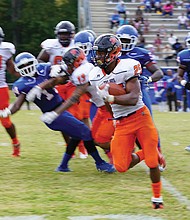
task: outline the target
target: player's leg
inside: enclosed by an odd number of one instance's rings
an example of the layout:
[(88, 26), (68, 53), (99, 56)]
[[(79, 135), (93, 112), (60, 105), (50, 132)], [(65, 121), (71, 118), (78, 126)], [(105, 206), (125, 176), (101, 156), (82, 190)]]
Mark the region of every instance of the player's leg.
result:
[[(107, 164), (106, 165), (101, 171), (109, 172), (113, 172), (113, 166), (105, 162), (100, 156), (95, 146), (94, 142), (92, 138), (90, 129), (82, 122), (77, 119), (72, 115), (69, 112), (65, 111), (56, 119), (50, 124), (47, 124), (48, 127), (53, 130), (61, 131), (67, 134), (74, 139), (81, 140), (85, 141), (84, 142), (84, 144), (88, 152), (93, 158), (95, 160), (96, 166), (100, 165), (103, 163)], [(109, 166), (109, 170), (108, 168)]]
[(74, 152), (77, 146), (80, 141), (81, 140), (71, 138), (68, 144), (67, 143), (66, 151), (63, 155), (63, 156), (62, 160), (60, 164), (57, 168), (56, 171), (59, 172), (69, 172), (71, 171), (69, 167), (68, 166), (69, 160), (71, 159)]
[[(20, 156), (20, 143), (18, 139), (15, 126), (10, 119), (10, 117), (6, 117), (8, 118), (0, 118), (0, 120), (3, 126), (10, 137), (12, 141), (13, 151), (12, 155), (16, 157), (19, 156)], [(0, 110), (2, 110), (8, 107), (9, 105), (9, 91), (8, 87), (4, 87), (6, 88), (0, 88)]]
[[(143, 101), (148, 109), (149, 109), (150, 113), (153, 119), (152, 107), (151, 104), (151, 100), (149, 95), (145, 88), (143, 88), (142, 91), (143, 97)], [(161, 160), (160, 161), (160, 167), (159, 167), (161, 171), (165, 171), (164, 170), (166, 166), (166, 162), (164, 156), (162, 154), (161, 145), (160, 138), (158, 135), (158, 146), (157, 146), (159, 151)], [(139, 142), (137, 138), (136, 143), (139, 148), (140, 150), (141, 148), (140, 144)]]
[(110, 161), (111, 164), (112, 162), (112, 156), (110, 150), (110, 142), (112, 138), (115, 128), (113, 122), (113, 120), (110, 120), (112, 117), (110, 113), (106, 110), (106, 107), (99, 108), (98, 109), (92, 123), (92, 129), (91, 127), (92, 135), (96, 144), (103, 149)]
[(157, 146), (158, 144), (158, 134), (151, 117), (150, 113), (148, 109), (144, 109), (143, 114), (139, 114), (139, 125), (137, 135), (137, 137), (142, 147), (144, 153), (145, 161), (146, 165), (150, 168), (150, 178), (152, 182), (152, 188), (153, 196), (152, 198), (153, 208), (157, 209), (159, 208), (163, 208), (163, 201), (161, 195), (161, 183), (159, 166), (159, 158)]

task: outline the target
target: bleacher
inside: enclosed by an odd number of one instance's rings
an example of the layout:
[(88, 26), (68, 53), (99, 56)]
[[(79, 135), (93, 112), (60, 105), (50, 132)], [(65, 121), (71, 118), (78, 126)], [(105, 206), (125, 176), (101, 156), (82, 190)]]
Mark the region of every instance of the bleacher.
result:
[[(184, 44), (184, 39), (187, 35), (188, 32), (190, 32), (190, 29), (184, 30), (186, 29), (178, 30), (177, 17), (182, 14), (181, 13), (181, 12), (185, 12), (185, 8), (181, 8), (175, 7), (174, 10), (173, 16), (172, 18), (166, 17), (166, 18), (153, 12), (151, 13), (145, 13), (144, 11), (144, 19), (148, 19), (150, 22), (150, 29), (148, 33), (144, 35), (144, 36), (146, 40), (146, 44), (154, 44), (154, 40), (156, 36), (159, 26), (160, 28), (163, 23), (168, 33), (168, 36), (171, 32), (178, 37), (179, 41), (180, 42)], [(109, 20), (114, 11), (115, 8), (117, 4), (117, 1), (99, 0), (90, 0), (90, 8), (91, 18), (92, 28), (97, 34), (98, 35), (111, 32)], [(126, 5), (128, 13), (127, 17), (129, 18), (127, 19), (134, 18), (135, 16), (135, 12), (137, 8), (140, 4), (139, 1), (132, 2), (128, 0), (125, 0)], [(161, 66), (165, 66), (165, 63), (164, 59), (160, 57), (158, 60), (159, 65)], [(175, 60), (171, 60), (173, 61), (169, 62), (169, 66), (176, 66), (176, 64)], [(162, 42), (162, 46), (164, 47), (168, 42), (166, 37)]]

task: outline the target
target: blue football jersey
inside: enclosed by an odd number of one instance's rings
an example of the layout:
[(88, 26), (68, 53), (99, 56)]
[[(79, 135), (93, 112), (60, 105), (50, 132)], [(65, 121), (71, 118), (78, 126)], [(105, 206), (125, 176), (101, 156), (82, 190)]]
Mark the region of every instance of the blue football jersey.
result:
[(186, 69), (185, 70), (187, 74), (188, 80), (189, 82), (190, 80), (190, 51), (189, 49), (185, 49), (181, 51), (180, 51), (177, 56), (177, 59), (180, 64), (186, 66)]
[[(123, 59), (130, 58), (139, 61), (142, 67), (142, 68), (151, 63), (156, 63), (156, 61), (154, 60), (152, 55), (151, 52), (143, 48), (137, 47), (134, 48), (134, 49), (128, 52), (122, 52), (121, 56), (118, 58)], [(146, 70), (144, 68), (143, 73), (143, 75)]]
[[(18, 79), (18, 80), (14, 82), (12, 89), (16, 96), (17, 96), (22, 93), (25, 94), (27, 94), (32, 88), (50, 78), (49, 74), (51, 65), (47, 63), (42, 63), (44, 64), (38, 64), (37, 68), (38, 72), (38, 75), (34, 77), (22, 77)], [(43, 90), (40, 101), (37, 97), (34, 101), (35, 104), (40, 108), (43, 113), (46, 112), (51, 111), (53, 110), (63, 102), (63, 100), (55, 88), (51, 88), (49, 89)]]

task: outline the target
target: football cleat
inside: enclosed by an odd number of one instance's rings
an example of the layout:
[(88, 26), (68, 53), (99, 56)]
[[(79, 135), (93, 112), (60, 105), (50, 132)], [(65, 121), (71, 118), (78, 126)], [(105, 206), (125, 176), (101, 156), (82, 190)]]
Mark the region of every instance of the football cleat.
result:
[(190, 152), (190, 145), (186, 147), (185, 150)]
[(20, 155), (20, 143), (16, 143), (18, 144), (13, 144), (13, 151), (12, 156), (15, 157), (19, 157)]
[(82, 159), (86, 159), (88, 156), (88, 154), (83, 154), (81, 151), (79, 154), (79, 158)]
[(151, 198), (153, 209), (163, 209), (164, 208), (163, 201), (162, 197), (157, 198), (153, 197)]
[(112, 173), (116, 172), (116, 170), (113, 165), (108, 163), (104, 161), (102, 163), (97, 165), (96, 163), (96, 166), (97, 170), (101, 172)]
[(58, 172), (71, 172), (73, 171), (68, 168), (69, 167), (63, 168), (59, 166), (60, 167), (57, 167), (55, 171)]

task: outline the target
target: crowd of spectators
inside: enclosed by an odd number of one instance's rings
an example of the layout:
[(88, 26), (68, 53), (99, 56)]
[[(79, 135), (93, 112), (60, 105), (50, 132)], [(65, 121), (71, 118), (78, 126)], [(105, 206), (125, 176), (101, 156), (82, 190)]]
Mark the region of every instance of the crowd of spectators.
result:
[(110, 20), (113, 33), (117, 30), (117, 28), (123, 25), (129, 24), (134, 26), (137, 30), (139, 34), (138, 46), (144, 48), (150, 47), (154, 52), (157, 59), (163, 58), (167, 67), (171, 59), (172, 60), (175, 59), (178, 52), (184, 49), (184, 42), (180, 42), (178, 37), (173, 34), (172, 30), (168, 30), (164, 24), (162, 24), (158, 27), (152, 44), (146, 45), (146, 38), (144, 35), (148, 34), (150, 29), (150, 21), (146, 15), (148, 13), (156, 13), (164, 18), (167, 17), (173, 17), (174, 13), (174, 8), (178, 7), (184, 9), (181, 13), (177, 18), (176, 29), (188, 29), (190, 22), (190, 3), (182, 1), (174, 1), (152, 0), (140, 0), (135, 2), (139, 2), (133, 16), (129, 16), (131, 12), (123, 0), (118, 0), (115, 9), (114, 13)]

